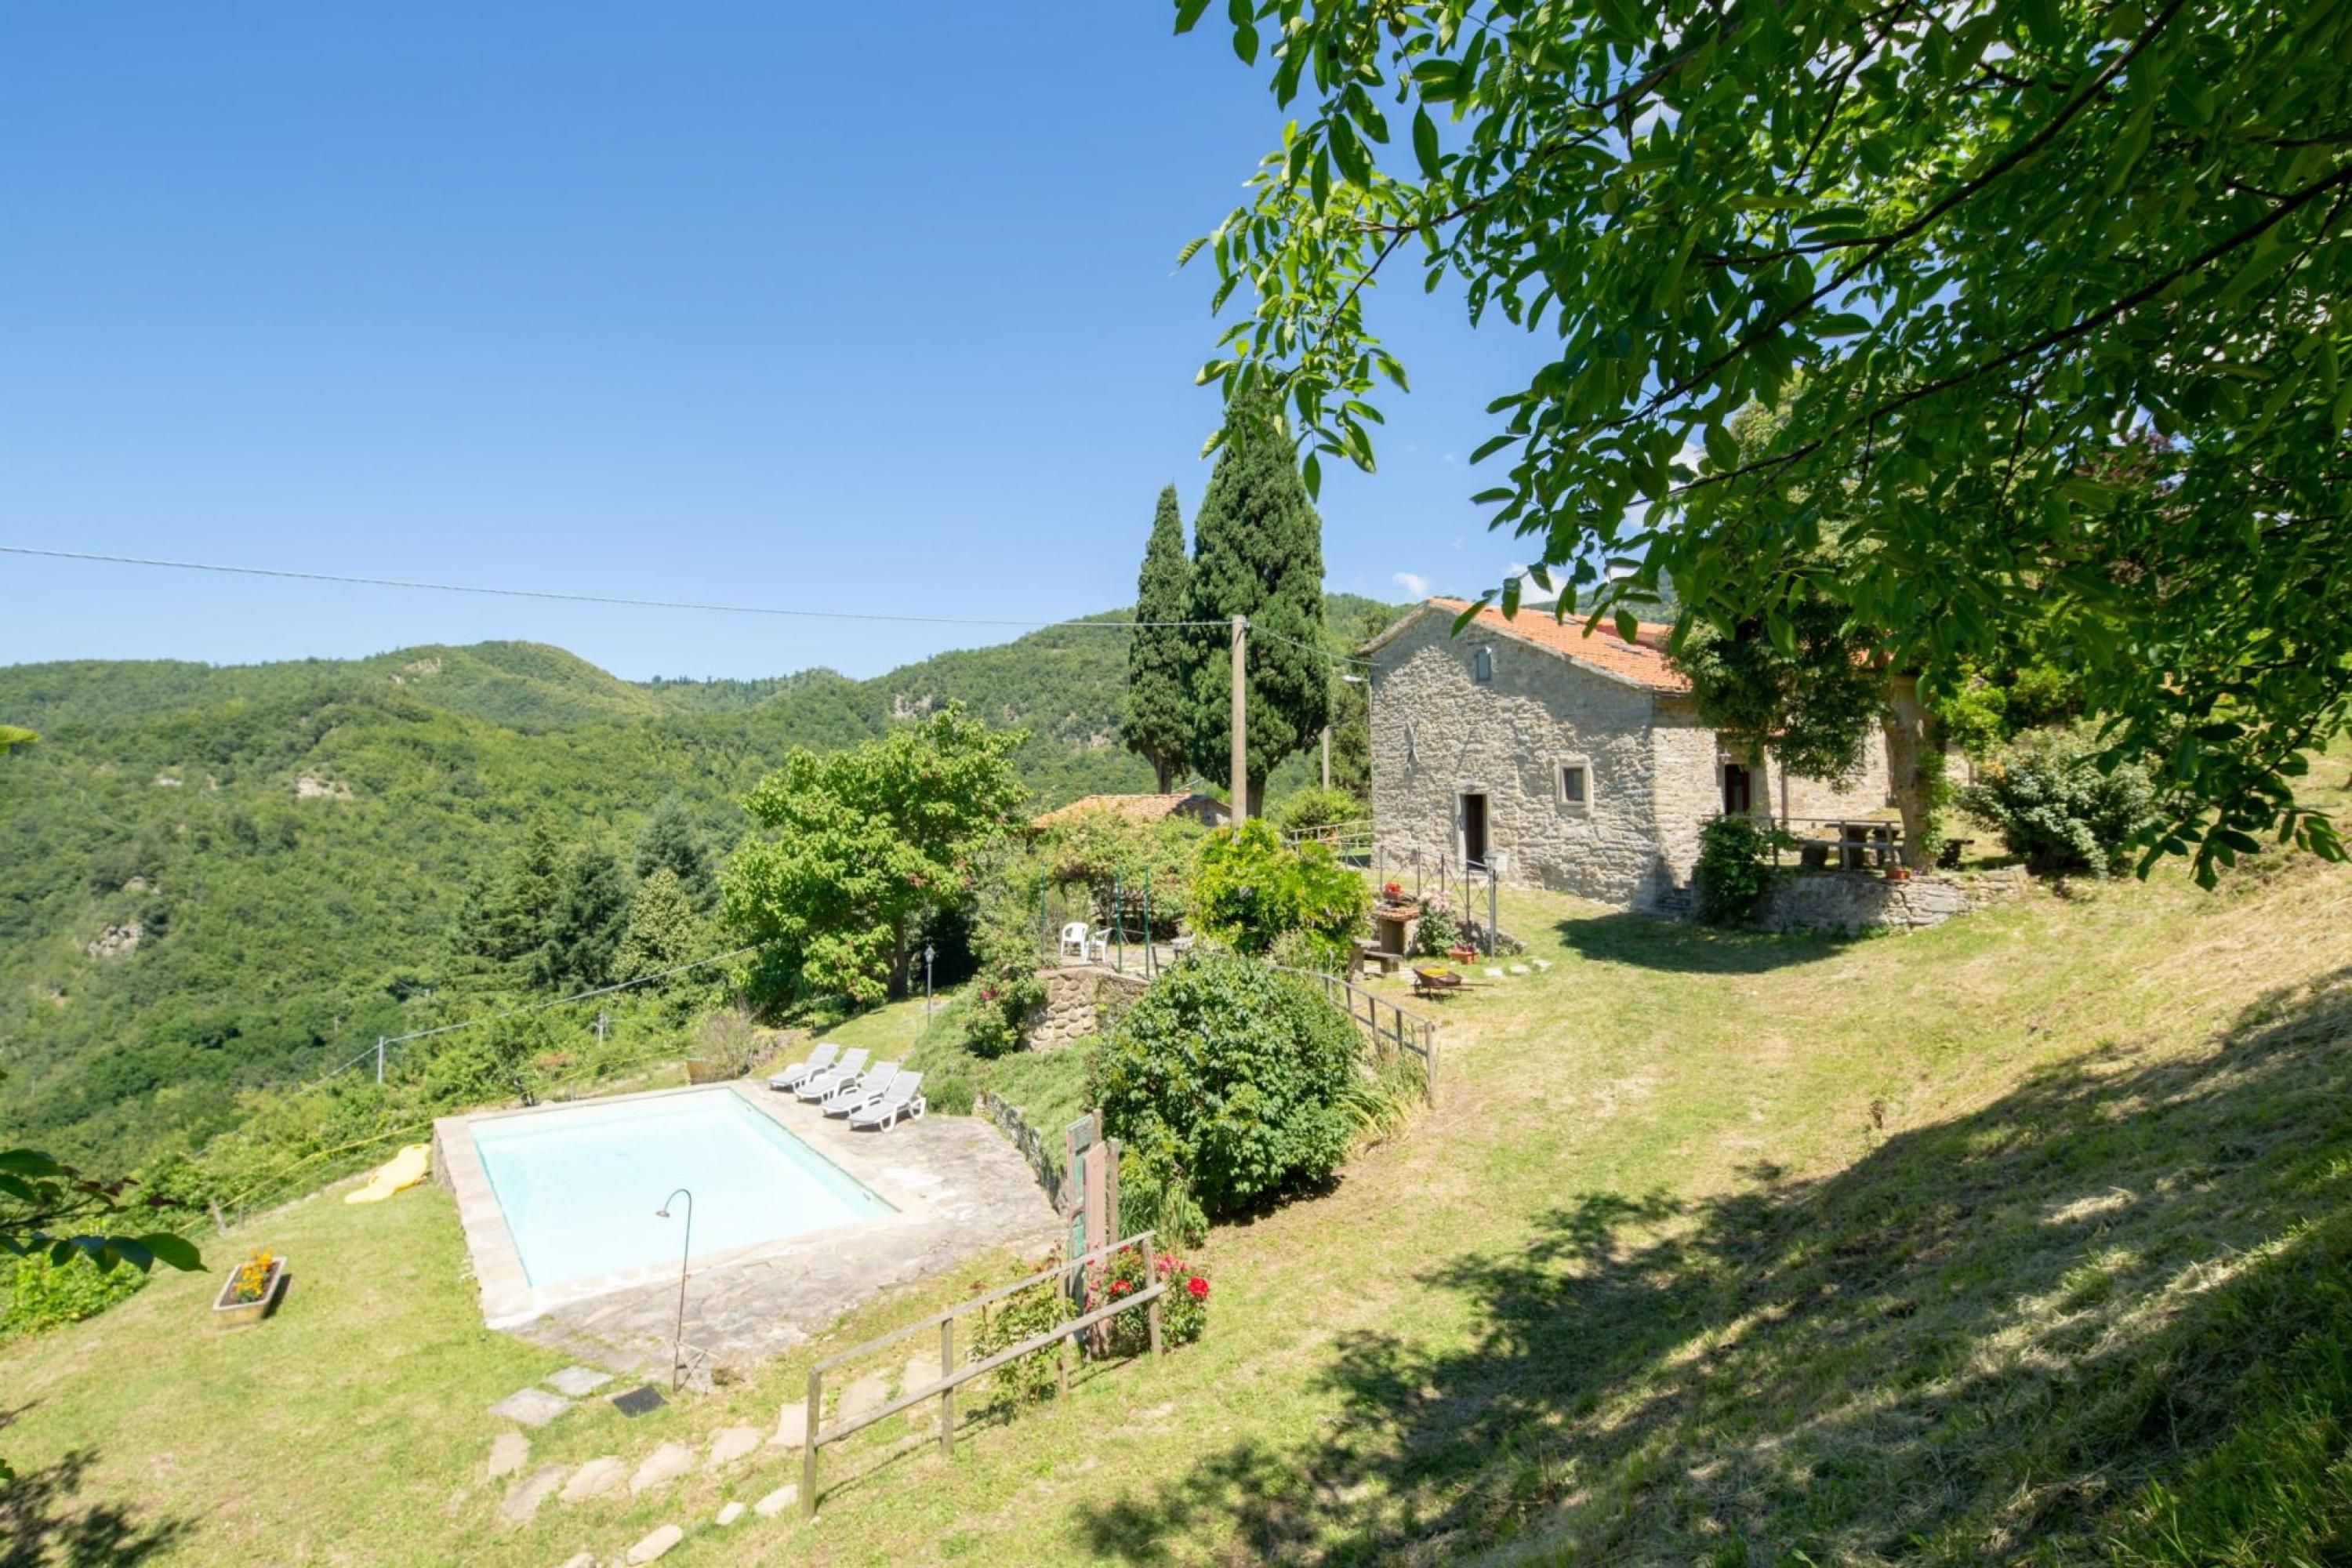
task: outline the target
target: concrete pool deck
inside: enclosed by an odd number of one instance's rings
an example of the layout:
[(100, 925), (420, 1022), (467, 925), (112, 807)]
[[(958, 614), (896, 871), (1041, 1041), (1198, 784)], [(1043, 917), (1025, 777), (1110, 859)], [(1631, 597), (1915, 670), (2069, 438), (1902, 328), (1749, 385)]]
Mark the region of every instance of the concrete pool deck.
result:
[(488, 1325), (624, 1373), (667, 1371), (677, 1306), (677, 1264), (624, 1270), (542, 1288), (531, 1287), (471, 1135), (472, 1124), (685, 1095), (731, 1094), (792, 1133), (890, 1204), (897, 1213), (793, 1237), (690, 1258), (684, 1340), (709, 1363), (743, 1365), (786, 1352), (852, 1309), (887, 1289), (918, 1280), (992, 1249), (1037, 1254), (1058, 1243), (1064, 1228), (1018, 1152), (982, 1119), (932, 1115), (879, 1132), (855, 1131), (756, 1079), (439, 1120), (435, 1125), (435, 1176), (455, 1195)]

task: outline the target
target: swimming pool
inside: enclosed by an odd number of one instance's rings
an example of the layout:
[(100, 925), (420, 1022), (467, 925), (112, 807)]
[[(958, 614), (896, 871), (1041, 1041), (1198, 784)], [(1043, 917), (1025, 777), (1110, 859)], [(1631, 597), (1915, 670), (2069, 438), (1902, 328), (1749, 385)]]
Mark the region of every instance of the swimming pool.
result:
[(471, 1137), (530, 1286), (536, 1288), (677, 1261), (685, 1244), (683, 1200), (667, 1219), (656, 1214), (675, 1188), (688, 1187), (694, 1195), (692, 1250), (696, 1258), (895, 1214), (893, 1206), (767, 1116), (724, 1091), (680, 1094), (474, 1121)]

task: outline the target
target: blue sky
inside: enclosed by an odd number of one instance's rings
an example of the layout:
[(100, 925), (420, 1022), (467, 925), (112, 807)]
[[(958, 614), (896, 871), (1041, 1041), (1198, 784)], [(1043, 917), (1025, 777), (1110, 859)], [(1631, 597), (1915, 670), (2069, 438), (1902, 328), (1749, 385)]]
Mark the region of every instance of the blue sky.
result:
[[(19, 6), (0, 32), (0, 543), (589, 593), (981, 617), (1058, 618), (1127, 603), (1158, 488), (1175, 481), (1190, 517), (1209, 473), (1196, 455), (1217, 408), (1191, 376), (1213, 343), (1207, 270), (1174, 270), (1175, 249), (1226, 211), (1281, 119), (1216, 30), (1174, 38), (1167, 5), (784, 6), (702, 4)], [(511, 637), (555, 642), (627, 677), (772, 674), (824, 663), (858, 675), (1005, 635), (977, 628), (803, 623), (279, 583), (0, 556), (0, 661), (161, 656), (236, 662)], [(1475, 333), (1408, 274), (1381, 310), (1416, 392), (1392, 399), (1379, 476), (1327, 473), (1323, 509), (1329, 587), (1401, 599), (1400, 573), (1441, 590), (1486, 587), (1523, 552), (1482, 526), (1465, 458), (1531, 346), (1505, 330)]]

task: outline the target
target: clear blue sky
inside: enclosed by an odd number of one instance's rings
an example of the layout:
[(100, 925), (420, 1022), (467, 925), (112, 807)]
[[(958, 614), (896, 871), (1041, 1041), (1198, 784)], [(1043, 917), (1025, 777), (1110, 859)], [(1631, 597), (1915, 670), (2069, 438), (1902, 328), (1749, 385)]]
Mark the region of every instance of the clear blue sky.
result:
[[(1168, 5), (409, 4), (394, 5), (16, 6), (0, 31), (0, 542), (591, 593), (1048, 619), (1128, 603), (1157, 489), (1173, 479), (1191, 516), (1209, 471), (1196, 455), (1217, 408), (1191, 375), (1212, 346), (1208, 272), (1172, 268), (1178, 245), (1213, 225), (1280, 126), (1271, 98), (1213, 30), (1174, 38)], [(808, 624), (294, 584), (0, 556), (0, 663), (72, 657), (171, 657), (236, 662), (511, 637), (556, 642), (627, 677), (775, 674), (823, 662), (858, 675), (1004, 635), (974, 629)], [(1440, 590), (1486, 587), (1524, 552), (1481, 524), (1465, 458), (1530, 345), (1503, 331), (1475, 334), (1408, 274), (1384, 302), (1416, 392), (1392, 400), (1379, 477), (1328, 473), (1323, 508), (1329, 587), (1402, 599), (1401, 572)]]

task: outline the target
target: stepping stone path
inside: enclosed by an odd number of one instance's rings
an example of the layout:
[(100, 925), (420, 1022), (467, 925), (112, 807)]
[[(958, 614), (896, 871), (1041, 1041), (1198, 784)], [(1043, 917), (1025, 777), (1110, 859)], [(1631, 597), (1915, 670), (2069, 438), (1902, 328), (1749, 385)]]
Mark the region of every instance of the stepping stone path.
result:
[(889, 1385), (882, 1373), (871, 1373), (854, 1381), (844, 1390), (835, 1412), (837, 1421), (846, 1422), (878, 1407), (887, 1400)]
[(576, 1398), (584, 1397), (614, 1380), (611, 1374), (583, 1365), (573, 1365), (562, 1369), (545, 1379), (546, 1384), (564, 1394)]
[(805, 1447), (807, 1424), (805, 1403), (793, 1403), (782, 1407), (776, 1431), (769, 1440), (771, 1446), (796, 1449)]
[(1515, 975), (1525, 975), (1530, 973), (1529, 965), (1522, 963), (1514, 963), (1508, 966), (1509, 973)]
[(551, 1464), (541, 1467), (510, 1487), (499, 1510), (499, 1520), (509, 1525), (519, 1526), (530, 1523), (545, 1500), (562, 1481), (566, 1467)]
[(564, 1561), (560, 1568), (596, 1568), (595, 1561), (593, 1553), (583, 1551)]
[(715, 1518), (714, 1523), (722, 1528), (730, 1526), (739, 1521), (747, 1510), (745, 1504), (740, 1501), (730, 1501), (720, 1509)]
[(497, 1479), (520, 1470), (528, 1461), (530, 1445), (527, 1436), (520, 1433), (509, 1431), (499, 1434), (492, 1444), (488, 1462), (487, 1475), (489, 1479)]
[(798, 1485), (788, 1483), (759, 1500), (753, 1506), (753, 1513), (761, 1519), (772, 1518), (798, 1502)]
[(1551, 961), (1538, 958), (1530, 961), (1534, 968), (1539, 972), (1547, 972), (1553, 966)]
[(661, 1526), (646, 1536), (629, 1549), (625, 1561), (632, 1566), (652, 1563), (667, 1553), (684, 1538), (684, 1531), (674, 1523)]
[(753, 1453), (761, 1445), (761, 1437), (758, 1429), (750, 1426), (722, 1428), (714, 1437), (705, 1468), (712, 1471), (739, 1461)]
[(1483, 970), (1486, 977), (1496, 979), (1501, 979), (1506, 977), (1506, 970), (1500, 966), (1487, 966)]
[(604, 1456), (593, 1458), (582, 1464), (572, 1474), (562, 1489), (561, 1500), (567, 1504), (574, 1504), (617, 1491), (626, 1478), (626, 1468), (619, 1457)]
[[(940, 1373), (936, 1352), (917, 1354), (909, 1359), (903, 1369), (900, 1391), (902, 1394), (927, 1386), (940, 1379)], [(927, 1401), (909, 1409), (906, 1414), (909, 1422), (918, 1425), (934, 1425), (939, 1415), (936, 1402)]]
[(634, 1495), (669, 1483), (692, 1471), (695, 1467), (694, 1452), (683, 1444), (672, 1441), (662, 1444), (640, 1464), (630, 1481), (630, 1490)]
[(572, 1401), (537, 1387), (530, 1387), (519, 1391), (488, 1406), (491, 1415), (512, 1420), (528, 1426), (544, 1426), (570, 1408)]

